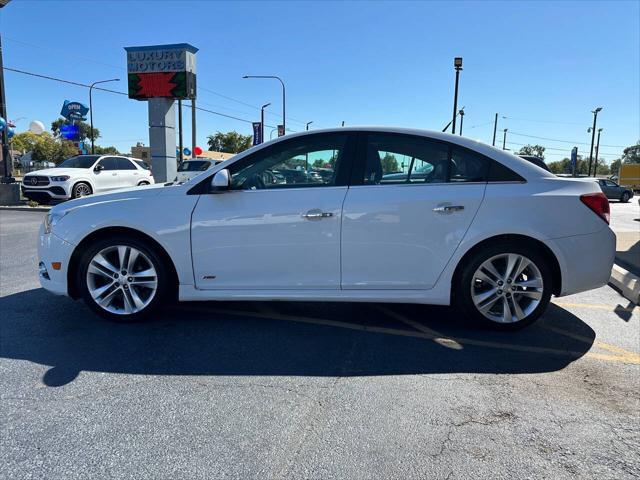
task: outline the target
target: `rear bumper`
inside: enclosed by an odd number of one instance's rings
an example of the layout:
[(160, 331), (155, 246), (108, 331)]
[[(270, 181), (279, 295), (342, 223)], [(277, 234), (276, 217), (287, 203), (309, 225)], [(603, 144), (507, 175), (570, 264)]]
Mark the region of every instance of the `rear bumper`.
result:
[(562, 281), (561, 292), (559, 296), (563, 296), (598, 288), (608, 283), (615, 258), (616, 240), (615, 234), (608, 226), (598, 232), (590, 234), (558, 238), (546, 242), (556, 255), (560, 266)]

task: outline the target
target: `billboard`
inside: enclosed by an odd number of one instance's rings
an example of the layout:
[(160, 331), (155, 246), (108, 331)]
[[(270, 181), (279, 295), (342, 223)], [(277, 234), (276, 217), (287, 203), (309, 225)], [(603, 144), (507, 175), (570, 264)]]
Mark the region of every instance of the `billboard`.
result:
[(129, 99), (145, 100), (152, 98), (194, 99), (196, 95), (196, 61), (195, 54), (198, 49), (186, 43), (178, 44), (134, 47), (125, 47), (127, 54), (128, 92)]

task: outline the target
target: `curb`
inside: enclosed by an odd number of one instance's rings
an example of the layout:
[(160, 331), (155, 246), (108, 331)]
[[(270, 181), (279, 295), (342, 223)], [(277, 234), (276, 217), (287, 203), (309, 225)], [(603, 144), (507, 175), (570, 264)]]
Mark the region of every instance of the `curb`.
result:
[(609, 282), (609, 284), (619, 290), (626, 299), (636, 304), (640, 304), (640, 278), (627, 270), (615, 264), (614, 263)]
[(51, 208), (50, 206), (28, 207), (30, 206), (0, 206), (0, 211), (4, 210), (7, 211), (23, 211), (44, 212), (48, 212)]

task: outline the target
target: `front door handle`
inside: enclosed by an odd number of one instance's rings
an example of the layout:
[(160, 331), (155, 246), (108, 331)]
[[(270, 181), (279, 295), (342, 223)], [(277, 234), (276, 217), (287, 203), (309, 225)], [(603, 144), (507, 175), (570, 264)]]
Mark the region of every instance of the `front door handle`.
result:
[(319, 209), (312, 209), (303, 214), (302, 217), (307, 220), (320, 220), (324, 218), (328, 218), (333, 216), (333, 212), (324, 212)]
[(442, 204), (444, 205), (439, 205), (433, 209), (434, 212), (442, 214), (448, 214), (464, 210), (464, 206), (462, 205), (458, 205)]

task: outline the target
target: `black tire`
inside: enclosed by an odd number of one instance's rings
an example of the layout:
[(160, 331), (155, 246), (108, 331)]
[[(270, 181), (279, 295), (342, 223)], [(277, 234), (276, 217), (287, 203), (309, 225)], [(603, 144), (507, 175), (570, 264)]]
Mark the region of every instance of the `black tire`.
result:
[[(111, 235), (95, 242), (88, 247), (82, 255), (75, 275), (76, 287), (81, 296), (90, 309), (100, 316), (110, 321), (125, 323), (135, 322), (147, 319), (168, 299), (174, 298), (170, 293), (171, 277), (169, 270), (162, 257), (155, 249), (142, 240), (121, 235)], [(87, 277), (89, 265), (94, 256), (105, 249), (116, 245), (132, 247), (143, 253), (150, 261), (155, 269), (157, 277), (157, 288), (149, 304), (141, 310), (133, 314), (113, 313), (102, 308), (94, 299), (90, 293)]]
[[(548, 306), (553, 289), (553, 277), (548, 258), (537, 249), (526, 244), (522, 245), (515, 242), (501, 242), (484, 247), (465, 259), (462, 269), (456, 277), (457, 284), (453, 286), (453, 292), (452, 305), (457, 308), (469, 319), (474, 323), (491, 329), (503, 331), (515, 331), (523, 328), (533, 323), (544, 313)], [(535, 264), (541, 275), (543, 283), (541, 298), (538, 305), (521, 320), (510, 323), (500, 323), (485, 316), (476, 306), (472, 298), (472, 286), (476, 272), (484, 262), (496, 256), (510, 253), (522, 255)]]
[(138, 183), (138, 186), (144, 186), (149, 185), (151, 184), (147, 181), (142, 181)]
[(630, 196), (628, 192), (623, 192), (620, 199), (620, 202), (624, 203), (628, 203), (630, 198)]
[[(85, 182), (78, 182), (73, 186), (72, 191), (71, 198), (74, 199), (80, 198), (89, 195), (93, 193), (91, 186)], [(88, 190), (88, 193), (84, 193)]]

